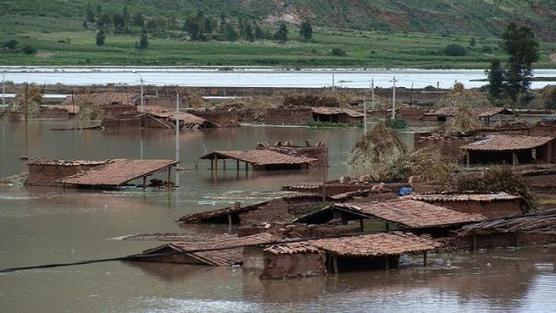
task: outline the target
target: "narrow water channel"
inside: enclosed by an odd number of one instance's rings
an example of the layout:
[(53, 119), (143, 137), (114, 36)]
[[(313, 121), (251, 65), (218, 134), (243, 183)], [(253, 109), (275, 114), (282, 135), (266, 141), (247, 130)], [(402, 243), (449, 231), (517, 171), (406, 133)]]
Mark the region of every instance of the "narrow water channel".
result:
[[(556, 308), (556, 248), (534, 248), (489, 250), (478, 253), (446, 254), (433, 257), (429, 267), (407, 267), (397, 270), (355, 273), (309, 279), (265, 281), (236, 267), (213, 268), (188, 265), (108, 263), (0, 274), (0, 312), (297, 312), (303, 310), (311, 312), (360, 312), (364, 311), (415, 312), (463, 311), (472, 312), (548, 312)], [(329, 145), (330, 167), (326, 177), (334, 178), (348, 173), (347, 154), (363, 130), (355, 128), (333, 129), (243, 127), (239, 128), (181, 132), (181, 156), (185, 170), (179, 174), (179, 188), (171, 192), (134, 189), (107, 192), (63, 190), (58, 188), (30, 188), (0, 187), (0, 268), (128, 255), (156, 246), (157, 242), (122, 241), (113, 239), (124, 234), (156, 232), (214, 233), (222, 231), (220, 227), (202, 226), (178, 227), (173, 220), (186, 213), (218, 208), (237, 201), (254, 202), (276, 196), (280, 186), (297, 182), (317, 182), (322, 180), (323, 172), (261, 174), (237, 172), (233, 166), (212, 176), (207, 163), (196, 159), (205, 152), (220, 149), (250, 149), (263, 140), (270, 143), (280, 140), (325, 142)], [(93, 130), (81, 131), (49, 131), (55, 127), (68, 127), (68, 122), (0, 123), (0, 176), (15, 175), (25, 168), (21, 156), (63, 159), (152, 158), (175, 158), (174, 131), (159, 130), (115, 132)], [(411, 146), (411, 136), (402, 136), (402, 140)]]

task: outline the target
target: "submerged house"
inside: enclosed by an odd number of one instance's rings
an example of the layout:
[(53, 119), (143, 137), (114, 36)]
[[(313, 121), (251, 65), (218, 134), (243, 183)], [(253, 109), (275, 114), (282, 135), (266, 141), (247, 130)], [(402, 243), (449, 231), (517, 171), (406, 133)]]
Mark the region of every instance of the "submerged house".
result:
[(511, 164), (513, 165), (533, 163), (552, 163), (556, 162), (556, 141), (554, 137), (549, 137), (513, 135), (488, 135), (483, 139), (460, 147), (465, 153), (465, 161), (468, 166), (471, 164)]
[(312, 224), (322, 224), (336, 221), (341, 223), (346, 224), (350, 221), (356, 220), (360, 222), (360, 226), (362, 231), (364, 230), (364, 220), (371, 219), (383, 223), (386, 230), (395, 229), (401, 229), (419, 234), (424, 233), (431, 234), (435, 236), (444, 236), (451, 230), (466, 224), (479, 221), (483, 221), (487, 218), (480, 214), (465, 213), (420, 201), (408, 199), (397, 199), (383, 202), (357, 203), (352, 203), (336, 204), (320, 210), (305, 215), (296, 219), (294, 222)]
[(279, 142), (273, 146), (260, 142), (254, 150), (242, 150), (215, 151), (199, 157), (202, 159), (211, 161), (211, 170), (218, 171), (218, 161), (222, 159), (222, 169), (226, 170), (226, 160), (230, 159), (236, 161), (236, 170), (239, 171), (241, 162), (245, 163), (245, 169), (247, 172), (249, 164), (255, 170), (296, 170), (307, 169), (313, 167), (323, 167), (328, 166), (328, 150), (325, 144), (319, 143), (314, 146), (307, 142), (305, 146), (295, 146), (288, 142), (284, 143)]
[(339, 123), (342, 123), (350, 125), (357, 125), (363, 123), (364, 115), (363, 113), (356, 111), (352, 109), (331, 107), (313, 107), (312, 110), (313, 120), (316, 122)]
[(415, 194), (407, 197), (410, 199), (421, 201), (448, 208), (454, 210), (466, 213), (477, 213), (490, 218), (498, 218), (523, 214), (522, 205), (523, 199), (519, 196), (515, 196), (502, 191), (496, 193), (437, 193)]
[[(497, 107), (471, 107), (472, 113), (482, 122), (484, 126), (488, 126), (492, 124), (502, 123), (503, 121), (511, 119), (509, 118), (515, 114), (510, 110), (505, 108)], [(459, 109), (457, 106), (446, 106), (427, 112), (423, 113), (423, 118), (426, 120), (433, 120), (442, 122), (447, 121), (452, 118), (456, 115)]]
[(354, 270), (371, 270), (397, 268), (399, 264), (400, 255), (423, 253), (423, 263), (426, 267), (426, 252), (441, 246), (438, 242), (429, 238), (416, 236), (411, 234), (398, 232), (383, 233), (326, 238), (288, 243), (280, 243), (264, 247), (255, 247), (244, 250), (245, 258), (244, 262), (246, 269), (256, 269), (262, 271), (260, 278), (268, 279), (315, 276)]
[(121, 159), (113, 159), (111, 160), (92, 161), (84, 160), (32, 160), (28, 162), (28, 176), (25, 184), (31, 185), (54, 186), (77, 188), (114, 189), (125, 186), (133, 181), (141, 179), (143, 188), (147, 186), (147, 178), (157, 173), (166, 171), (168, 179), (166, 183), (170, 184), (171, 173), (171, 169), (176, 166), (179, 162), (171, 160), (159, 160), (155, 159), (145, 160)]

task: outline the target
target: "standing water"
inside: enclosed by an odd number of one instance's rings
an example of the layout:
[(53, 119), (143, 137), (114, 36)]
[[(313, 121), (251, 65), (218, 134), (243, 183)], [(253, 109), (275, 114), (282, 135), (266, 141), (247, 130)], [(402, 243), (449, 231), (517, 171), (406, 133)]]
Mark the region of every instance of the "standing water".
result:
[[(350, 312), (373, 311), (406, 312), (470, 311), (525, 312), (548, 312), (556, 308), (556, 248), (499, 249), (480, 253), (445, 254), (434, 256), (429, 267), (407, 267), (397, 270), (340, 274), (317, 278), (270, 281), (259, 280), (258, 276), (235, 267), (214, 268), (199, 266), (113, 262), (0, 274), (0, 300), (2, 312), (252, 312), (262, 311), (293, 312), (303, 311)], [(174, 221), (183, 214), (223, 207), (237, 201), (248, 203), (264, 200), (277, 195), (280, 186), (297, 182), (319, 182), (323, 173), (304, 172), (300, 173), (282, 172), (267, 174), (237, 172), (233, 166), (212, 176), (208, 164), (196, 159), (210, 150), (251, 149), (260, 141), (271, 143), (280, 140), (327, 142), (331, 160), (328, 177), (334, 178), (347, 173), (349, 169), (345, 162), (348, 153), (361, 133), (361, 129), (330, 129), (242, 127), (238, 128), (182, 132), (179, 137), (182, 166), (186, 169), (179, 176), (179, 189), (170, 191), (130, 189), (118, 191), (81, 191), (39, 187), (30, 188), (0, 187), (0, 268), (114, 257), (136, 253), (160, 244), (156, 242), (121, 241), (113, 239), (126, 233), (181, 232), (193, 234), (222, 232), (223, 228), (198, 225), (179, 228)], [(50, 127), (68, 127), (67, 122), (32, 122), (28, 124), (0, 122), (0, 176), (19, 174), (24, 169), (23, 156), (64, 159), (149, 158), (173, 158), (175, 154), (175, 136), (172, 130), (112, 131), (49, 131)]]

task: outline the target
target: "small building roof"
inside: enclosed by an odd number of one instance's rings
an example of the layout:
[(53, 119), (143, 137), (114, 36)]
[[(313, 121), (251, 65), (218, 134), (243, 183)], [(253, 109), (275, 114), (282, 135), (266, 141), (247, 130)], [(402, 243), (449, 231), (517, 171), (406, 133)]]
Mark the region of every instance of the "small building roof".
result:
[(253, 245), (271, 243), (280, 240), (282, 237), (269, 233), (261, 233), (252, 235), (228, 239), (223, 239), (199, 242), (174, 242), (166, 244), (145, 251), (141, 254), (145, 256), (152, 255), (156, 255), (169, 249), (178, 254), (185, 254), (193, 258), (202, 264), (216, 266), (223, 266), (237, 264), (243, 261), (243, 247)]
[(403, 227), (412, 229), (450, 226), (485, 220), (487, 218), (480, 214), (473, 214), (455, 211), (444, 207), (438, 206), (424, 202), (408, 199), (397, 199), (383, 202), (357, 203), (352, 203), (336, 204), (316, 212), (310, 213), (295, 220), (295, 222), (311, 223), (314, 220), (322, 220), (321, 216), (331, 216), (330, 211), (340, 211), (354, 216), (357, 218), (375, 218), (399, 225)]
[[(505, 108), (499, 107), (470, 107), (474, 115), (480, 118), (491, 117), (498, 114), (514, 114), (511, 110)], [(424, 113), (424, 115), (429, 116), (452, 117), (456, 115), (459, 108), (456, 106), (445, 106), (429, 112)]]
[(498, 192), (496, 193), (438, 193), (416, 194), (408, 196), (409, 199), (428, 202), (435, 202), (439, 201), (446, 202), (463, 202), (467, 201), (480, 202), (489, 202), (521, 199), (521, 197), (512, 195), (505, 192)]
[(313, 107), (312, 110), (313, 113), (321, 115), (334, 115), (345, 114), (351, 117), (363, 117), (364, 115), (363, 113), (350, 109), (346, 108), (324, 107)]
[(535, 136), (513, 135), (488, 135), (484, 139), (462, 146), (461, 149), (471, 151), (504, 151), (523, 150), (536, 148), (545, 144), (555, 139), (556, 138), (545, 136)]
[(149, 106), (145, 107), (145, 113), (146, 113), (158, 118), (166, 118), (171, 121), (175, 121), (178, 117), (183, 124), (188, 125), (197, 125), (201, 126), (214, 127), (219, 126), (211, 122), (206, 119), (190, 113), (185, 112), (181, 112), (177, 113), (165, 107), (159, 106)]
[(97, 167), (95, 167), (73, 176), (61, 179), (60, 182), (64, 184), (82, 186), (120, 186), (138, 178), (152, 174), (178, 164), (179, 162), (172, 160), (157, 159), (145, 160), (116, 159), (107, 161), (107, 162)]
[(409, 253), (418, 253), (434, 249), (442, 245), (438, 242), (428, 238), (400, 232), (393, 232), (389, 233), (381, 233), (353, 236), (319, 239), (293, 243), (277, 244), (263, 250), (273, 254), (314, 253), (320, 250), (340, 256), (370, 257), (394, 255), (399, 255)]
[(421, 228), (436, 227), (480, 221), (487, 219), (483, 215), (464, 213), (420, 201), (404, 199), (381, 202), (376, 202), (365, 204), (342, 204), (337, 206), (343, 208), (394, 223), (410, 228)]
[(269, 150), (254, 150), (238, 151), (233, 150), (229, 151), (215, 151), (200, 157), (200, 159), (234, 159), (246, 162), (257, 166), (291, 164), (309, 164), (317, 161), (317, 159), (301, 156), (294, 156)]

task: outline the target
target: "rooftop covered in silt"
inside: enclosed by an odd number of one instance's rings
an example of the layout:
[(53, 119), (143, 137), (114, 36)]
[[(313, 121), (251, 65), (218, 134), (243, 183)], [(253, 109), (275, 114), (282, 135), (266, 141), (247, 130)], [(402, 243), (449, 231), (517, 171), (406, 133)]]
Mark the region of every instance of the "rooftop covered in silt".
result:
[(146, 184), (146, 178), (158, 172), (168, 170), (168, 183), (170, 180), (171, 172), (171, 168), (177, 165), (179, 162), (173, 160), (155, 159), (144, 160), (126, 159), (113, 159), (98, 161), (76, 160), (33, 160), (28, 162), (29, 172), (28, 183), (32, 185), (60, 185), (68, 187), (87, 188), (116, 188), (127, 184), (137, 179), (143, 178), (143, 188)]
[(460, 212), (424, 202), (407, 199), (397, 199), (395, 200), (381, 202), (336, 204), (327, 208), (308, 214), (297, 219), (296, 222), (315, 224), (326, 223), (336, 219), (346, 223), (350, 220), (376, 219), (385, 222), (388, 230), (390, 223), (403, 229), (422, 230), (456, 227), (463, 224), (485, 220), (487, 218), (480, 214), (472, 214)]
[(460, 147), (466, 154), (466, 160), (467, 164), (511, 164), (516, 165), (520, 163), (534, 163), (538, 162), (547, 163), (551, 163), (556, 161), (556, 141), (554, 137), (542, 136), (506, 135), (490, 135), (478, 141)]
[(213, 169), (217, 168), (217, 161), (220, 160), (232, 159), (237, 161), (237, 167), (239, 170), (239, 162), (246, 162), (246, 170), (248, 164), (252, 165), (255, 170), (277, 170), (300, 169), (309, 168), (313, 162), (319, 161), (317, 159), (304, 156), (296, 156), (269, 150), (257, 150), (250, 150), (240, 151), (236, 150), (226, 151), (215, 151), (200, 157), (200, 159), (211, 160), (211, 168)]
[(291, 243), (281, 243), (272, 245), (263, 249), (263, 271), (260, 278), (304, 277), (309, 276), (322, 275), (328, 272), (336, 272), (348, 270), (388, 269), (392, 267), (399, 267), (399, 255), (423, 253), (424, 259), (424, 265), (426, 265), (426, 252), (440, 247), (440, 243), (430, 238), (399, 232), (392, 232), (318, 239)]

